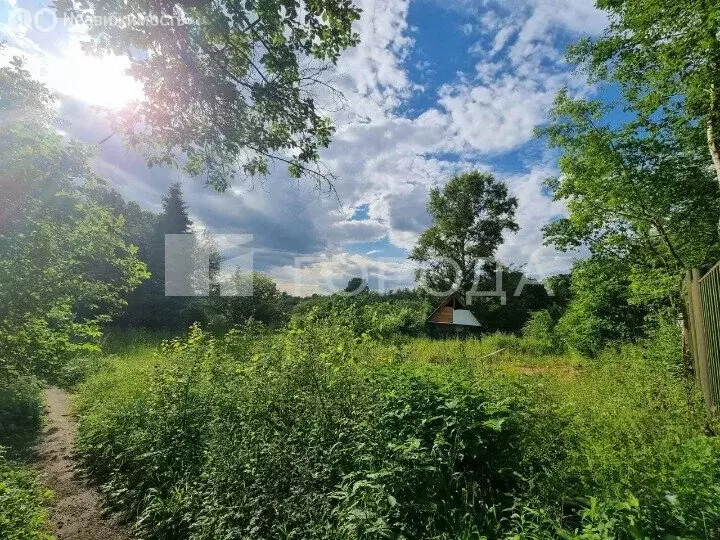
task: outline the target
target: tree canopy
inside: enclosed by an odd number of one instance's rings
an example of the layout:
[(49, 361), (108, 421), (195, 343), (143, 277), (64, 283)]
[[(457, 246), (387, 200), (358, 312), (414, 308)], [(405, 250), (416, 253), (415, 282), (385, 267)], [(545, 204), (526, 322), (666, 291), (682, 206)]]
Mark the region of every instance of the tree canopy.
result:
[(434, 224), (423, 232), (408, 258), (428, 265), (426, 269), (418, 270), (418, 278), (423, 278), (432, 289), (438, 291), (449, 291), (455, 283), (461, 291), (469, 291), (476, 278), (477, 263), (480, 259), (493, 257), (506, 231), (518, 231), (518, 226), (513, 217), (519, 201), (508, 193), (507, 185), (490, 174), (477, 171), (473, 171), (453, 177), (443, 189), (435, 188), (431, 190), (427, 208)]
[(541, 130), (551, 145), (561, 150), (560, 166), (561, 176), (546, 181), (555, 199), (567, 201), (569, 216), (558, 220), (545, 227), (546, 241), (562, 249), (587, 246), (592, 256), (621, 258), (631, 265), (638, 280), (649, 279), (650, 285), (644, 289), (659, 296), (668, 294), (668, 279), (674, 279), (673, 291), (679, 291), (679, 280), (685, 269), (714, 262), (720, 255), (720, 242), (716, 225), (720, 211), (720, 196), (711, 169), (704, 164), (702, 150), (678, 136), (672, 129), (648, 123), (641, 118), (621, 126), (612, 126), (607, 119), (611, 107), (595, 102), (571, 99), (565, 91), (558, 96), (548, 127)]
[(289, 318), (290, 306), (290, 297), (285, 293), (280, 291), (274, 281), (268, 276), (256, 271), (248, 273), (236, 268), (234, 273), (220, 285), (225, 294), (214, 296), (204, 299), (201, 303), (208, 322), (208, 326), (214, 330), (226, 330), (239, 327), (247, 323), (249, 319), (268, 325), (275, 326), (286, 323)]
[(369, 291), (369, 288), (366, 280), (360, 277), (352, 277), (348, 282), (343, 292), (350, 294), (354, 294), (365, 293)]
[[(142, 326), (150, 328), (167, 328), (180, 329), (205, 318), (197, 300), (191, 297), (189, 293), (202, 294), (204, 286), (210, 281), (210, 294), (218, 294), (219, 285), (216, 280), (221, 264), (221, 257), (207, 231), (194, 231), (189, 214), (189, 206), (184, 197), (180, 183), (173, 183), (161, 200), (162, 212), (158, 214), (142, 210), (133, 202), (126, 202), (117, 194), (104, 194), (104, 200), (113, 199), (112, 206), (115, 213), (125, 219), (131, 241), (139, 247), (139, 255), (147, 264), (151, 276), (129, 295), (127, 308), (117, 322), (124, 326)], [(193, 249), (182, 255), (187, 257), (185, 268), (194, 270), (186, 275), (173, 277), (171, 289), (175, 291), (188, 291), (188, 296), (168, 296), (166, 289), (166, 235), (187, 234)]]
[(568, 50), (571, 61), (585, 64), (595, 79), (604, 79), (619, 83), (626, 99), (632, 109), (646, 119), (662, 117), (684, 130), (697, 141), (703, 129), (718, 181), (720, 174), (720, 4), (706, 0), (688, 0), (681, 2), (670, 0), (596, 0), (597, 7), (608, 12), (610, 23), (602, 38), (595, 40), (588, 38), (580, 41)]
[[(344, 49), (359, 42), (351, 24), (359, 18), (359, 11), (350, 0), (257, 0), (206, 2), (187, 0), (176, 2), (146, 2), (139, 0), (58, 0), (58, 13), (75, 17), (85, 15), (113, 17), (128, 24), (90, 25), (91, 40), (86, 49), (98, 54), (111, 53), (131, 56), (130, 74), (142, 84), (146, 98), (128, 107), (117, 121), (117, 128), (126, 134), (131, 145), (145, 153), (150, 164), (182, 164), (186, 172), (204, 178), (209, 185), (223, 192), (237, 173), (253, 176), (269, 174), (269, 159), (285, 162), (292, 177), (309, 174), (321, 183), (332, 178), (319, 164), (319, 149), (328, 146), (334, 128), (315, 103), (318, 92), (334, 92), (325, 74)], [(145, 21), (162, 21), (166, 24), (146, 24)]]
[(621, 101), (614, 103), (572, 98), (566, 90), (558, 95), (547, 126), (538, 131), (560, 152), (560, 175), (546, 182), (554, 197), (567, 203), (568, 216), (545, 226), (545, 241), (563, 250), (588, 248), (591, 258), (576, 262), (572, 271), (571, 298), (567, 312), (558, 320), (557, 331), (563, 334), (567, 343), (583, 352), (596, 354), (611, 340), (633, 340), (645, 335), (653, 320), (665, 314), (674, 319), (683, 312), (682, 281), (686, 269), (713, 265), (720, 257), (720, 240), (717, 226), (720, 215), (720, 155), (718, 151), (718, 98), (720, 9), (714, 3), (698, 0), (680, 3), (657, 0), (597, 0), (597, 6), (608, 13), (610, 24), (602, 37), (583, 39), (569, 48), (568, 58), (589, 72), (591, 82), (608, 82), (621, 90)]
[(0, 113), (4, 131), (0, 147), (0, 160), (4, 164), (0, 182), (3, 206), (0, 215), (0, 376), (30, 373), (49, 375), (71, 354), (80, 351), (88, 352), (96, 349), (102, 323), (106, 322), (124, 306), (124, 296), (147, 277), (146, 266), (137, 258), (137, 248), (126, 241), (125, 221), (92, 195), (102, 188), (102, 181), (93, 174), (89, 149), (58, 134), (54, 126), (53, 98), (46, 88), (32, 79), (20, 60), (14, 60), (11, 65), (0, 69)]

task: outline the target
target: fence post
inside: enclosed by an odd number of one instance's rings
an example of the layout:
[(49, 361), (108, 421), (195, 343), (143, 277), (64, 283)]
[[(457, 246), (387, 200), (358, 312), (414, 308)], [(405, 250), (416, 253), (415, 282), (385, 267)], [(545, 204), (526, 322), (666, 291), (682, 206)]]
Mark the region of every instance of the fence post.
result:
[(692, 373), (696, 375), (697, 373), (695, 346), (693, 342), (690, 290), (692, 279), (691, 271), (687, 269), (684, 281), (684, 290), (686, 294), (686, 301), (683, 306), (682, 317), (682, 343), (683, 365), (687, 374)]
[(710, 378), (708, 362), (708, 347), (700, 285), (701, 274), (699, 269), (692, 269), (690, 273), (689, 288), (688, 292), (691, 335), (691, 341), (693, 350), (694, 364), (698, 381), (702, 389), (708, 409), (714, 413), (715, 406), (710, 386)]

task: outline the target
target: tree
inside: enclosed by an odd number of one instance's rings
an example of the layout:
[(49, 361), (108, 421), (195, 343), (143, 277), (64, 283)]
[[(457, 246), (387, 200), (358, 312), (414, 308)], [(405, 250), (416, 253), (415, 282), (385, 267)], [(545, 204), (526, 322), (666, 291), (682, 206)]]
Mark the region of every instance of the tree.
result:
[(539, 132), (548, 137), (550, 145), (561, 150), (560, 168), (561, 176), (547, 181), (555, 200), (567, 201), (569, 216), (558, 220), (545, 227), (546, 242), (564, 250), (585, 246), (599, 262), (619, 261), (628, 270), (633, 301), (669, 305), (678, 303), (681, 284), (685, 269), (712, 263), (720, 257), (720, 242), (716, 225), (720, 211), (720, 196), (712, 171), (702, 159), (701, 151), (668, 126), (647, 121), (641, 115), (621, 126), (614, 125), (609, 118), (613, 107), (595, 102), (571, 99), (565, 91), (558, 96), (548, 126)]
[[(148, 242), (141, 251), (144, 257), (151, 275), (150, 279), (136, 289), (128, 300), (128, 308), (124, 317), (124, 323), (152, 328), (170, 328), (181, 329), (196, 321), (190, 312), (192, 302), (188, 297), (178, 296), (166, 296), (166, 235), (179, 234), (194, 234), (193, 242), (196, 248), (186, 254), (189, 259), (204, 255), (215, 257), (209, 250), (209, 246), (205, 238), (194, 233), (189, 215), (189, 207), (184, 198), (180, 183), (173, 183), (162, 199), (162, 212), (158, 215), (154, 215), (150, 221), (153, 225)], [(177, 290), (194, 291), (193, 275), (189, 274), (184, 277), (184, 283), (177, 284)], [(209, 268), (209, 273), (218, 269)]]
[(249, 318), (268, 325), (277, 325), (287, 322), (290, 313), (286, 308), (286, 297), (279, 291), (275, 282), (269, 277), (259, 272), (244, 273), (237, 269), (229, 280), (221, 285), (226, 295), (207, 298), (203, 304), (206, 312), (206, 317), (210, 326), (215, 330), (225, 331), (230, 328), (245, 324)]
[(207, 277), (209, 280), (209, 295), (216, 296), (220, 294), (220, 273), (224, 259), (213, 236), (206, 230), (195, 234), (195, 255), (196, 260), (202, 262), (202, 267), (204, 272), (204, 263), (206, 260), (208, 267), (207, 269), (208, 273)]
[[(131, 57), (130, 73), (144, 88), (145, 99), (130, 106), (116, 122), (119, 130), (127, 134), (129, 143), (146, 154), (150, 164), (174, 164), (181, 159), (190, 175), (204, 176), (208, 184), (223, 192), (237, 172), (252, 176), (268, 174), (269, 159), (286, 163), (292, 177), (310, 174), (319, 182), (332, 180), (318, 165), (320, 149), (328, 146), (334, 128), (315, 103), (320, 91), (336, 96), (337, 92), (329, 85), (326, 74), (343, 50), (358, 43), (358, 35), (351, 29), (360, 12), (350, 0), (276, 0), (147, 2), (140, 0), (61, 0), (56, 3), (59, 14), (68, 16), (99, 15), (130, 22), (126, 25), (90, 25), (91, 40), (85, 47), (97, 54), (112, 53)], [(140, 13), (143, 21), (133, 23)]]
[(188, 215), (189, 206), (185, 201), (183, 196), (181, 184), (177, 182), (171, 185), (167, 193), (162, 199), (162, 212), (159, 217), (158, 224), (158, 233), (163, 236), (167, 234), (188, 234), (192, 232), (192, 222)]
[(567, 309), (555, 326), (555, 333), (564, 344), (588, 356), (598, 355), (612, 341), (631, 341), (646, 336), (650, 311), (649, 305), (633, 301), (631, 271), (625, 261), (612, 257), (607, 258), (599, 256), (577, 262), (573, 268), (571, 276), (571, 292), (572, 298)]
[(518, 202), (516, 198), (508, 194), (507, 186), (501, 181), (496, 180), (491, 174), (475, 171), (455, 176), (441, 191), (438, 187), (431, 190), (427, 208), (434, 224), (421, 235), (409, 258), (427, 265), (428, 269), (417, 271), (418, 280), (424, 275), (425, 282), (435, 291), (449, 291), (455, 283), (460, 291), (469, 291), (478, 276), (476, 273), (479, 259), (493, 257), (497, 248), (502, 242), (504, 231), (518, 231), (514, 216)]
[(548, 309), (548, 314), (552, 317), (553, 321), (557, 321), (564, 313), (570, 303), (571, 295), (571, 279), (570, 274), (559, 274), (549, 277), (544, 280), (548, 290), (552, 292), (552, 304)]
[(573, 62), (585, 62), (594, 78), (619, 82), (626, 98), (635, 110), (645, 119), (663, 117), (680, 129), (688, 131), (692, 137), (705, 139), (705, 146), (711, 156), (718, 182), (720, 182), (720, 4), (706, 0), (688, 0), (681, 2), (662, 0), (597, 0), (597, 7), (608, 12), (610, 23), (603, 37), (595, 41), (585, 39), (569, 49), (569, 57)]
[(88, 148), (60, 136), (54, 127), (53, 97), (44, 86), (32, 80), (20, 61), (15, 58), (9, 67), (0, 68), (0, 117), (4, 118), (0, 160), (4, 164), (0, 184), (4, 205), (0, 221), (0, 378), (28, 373), (51, 378), (69, 357), (75, 354), (96, 351), (102, 327), (124, 304), (123, 297), (148, 275), (145, 266), (137, 257), (137, 248), (127, 242), (124, 220), (94, 198), (99, 181), (93, 173)]
[(363, 278), (357, 277), (352, 277), (348, 282), (343, 292), (350, 294), (354, 294), (367, 293), (369, 290), (367, 283)]
[[(486, 331), (493, 332), (518, 333), (531, 317), (532, 312), (547, 309), (553, 306), (553, 299), (541, 283), (528, 278), (521, 269), (505, 266), (502, 270), (502, 290), (505, 294), (505, 302), (500, 302), (496, 297), (482, 297), (475, 299), (470, 307)], [(479, 277), (478, 290), (483, 291), (494, 291), (496, 287), (496, 275), (494, 271)]]
[(155, 242), (154, 246), (156, 251), (152, 259), (152, 264), (151, 268), (154, 272), (154, 284), (159, 292), (165, 297), (164, 312), (173, 305), (172, 311), (182, 310), (187, 301), (178, 297), (168, 298), (167, 293), (168, 285), (177, 290), (190, 292), (194, 290), (192, 273), (188, 272), (183, 275), (179, 283), (172, 283), (172, 285), (167, 281), (166, 270), (168, 264), (185, 266), (188, 270), (194, 266), (194, 259), (197, 249), (182, 254), (183, 261), (167, 261), (166, 242), (166, 235), (188, 235), (192, 233), (192, 223), (188, 213), (189, 207), (184, 199), (180, 182), (175, 182), (169, 188), (167, 194), (162, 197), (162, 211), (158, 217)]

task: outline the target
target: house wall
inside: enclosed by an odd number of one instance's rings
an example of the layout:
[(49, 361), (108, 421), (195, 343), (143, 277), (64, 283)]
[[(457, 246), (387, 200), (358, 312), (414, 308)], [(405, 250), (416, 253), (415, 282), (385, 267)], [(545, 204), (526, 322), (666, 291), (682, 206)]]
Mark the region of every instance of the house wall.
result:
[(432, 322), (442, 324), (453, 324), (453, 307), (446, 306), (439, 309), (434, 315), (431, 320)]

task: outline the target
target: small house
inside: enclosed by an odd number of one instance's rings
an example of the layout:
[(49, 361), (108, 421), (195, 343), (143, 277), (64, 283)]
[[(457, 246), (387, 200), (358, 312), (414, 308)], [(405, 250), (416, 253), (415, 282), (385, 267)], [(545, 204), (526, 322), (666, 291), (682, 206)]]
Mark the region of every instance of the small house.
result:
[(462, 301), (458, 294), (452, 294), (443, 300), (443, 301), (431, 314), (427, 322), (439, 329), (446, 330), (453, 329), (457, 331), (473, 329), (482, 327), (482, 325)]

